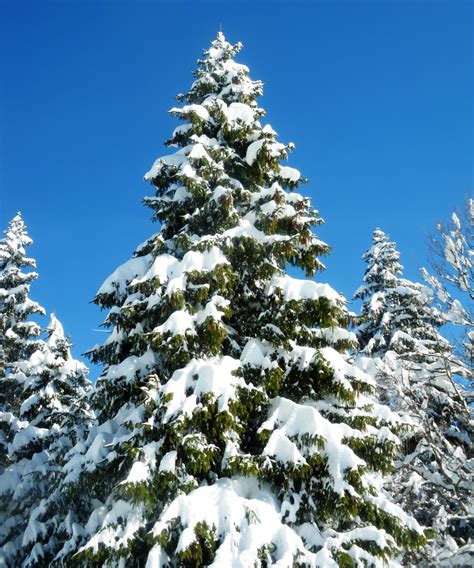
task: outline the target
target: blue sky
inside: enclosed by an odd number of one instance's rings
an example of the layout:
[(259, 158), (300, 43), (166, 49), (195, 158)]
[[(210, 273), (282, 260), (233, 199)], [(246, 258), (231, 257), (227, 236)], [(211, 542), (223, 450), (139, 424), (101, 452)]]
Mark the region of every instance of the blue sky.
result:
[(166, 152), (163, 142), (178, 123), (165, 112), (174, 105), (175, 94), (189, 89), (196, 60), (221, 27), (230, 42), (242, 41), (245, 47), (237, 60), (250, 66), (252, 78), (264, 81), (263, 105), (268, 120), (284, 142), (293, 141), (297, 146), (289, 162), (311, 181), (301, 191), (311, 196), (326, 222), (317, 234), (334, 248), (325, 262), (328, 270), (317, 277), (350, 297), (362, 278), (364, 266), (359, 257), (369, 245), (373, 229), (379, 225), (398, 242), (407, 277), (418, 279), (418, 267), (426, 262), (426, 238), (436, 222), (447, 218), (454, 206), (460, 207), (473, 188), (473, 4), (469, 2), (350, 1), (196, 2), (10, 2), (0, 1), (0, 224), (3, 229), (18, 209), (22, 211), (34, 243), (29, 252), (37, 261), (40, 278), (32, 287), (31, 297), (57, 313), (74, 342), (76, 356), (105, 338), (96, 330), (105, 316), (90, 301), (106, 276), (129, 257), (137, 245), (158, 229), (150, 222), (150, 211), (141, 204), (143, 196), (153, 193), (142, 177), (156, 158)]

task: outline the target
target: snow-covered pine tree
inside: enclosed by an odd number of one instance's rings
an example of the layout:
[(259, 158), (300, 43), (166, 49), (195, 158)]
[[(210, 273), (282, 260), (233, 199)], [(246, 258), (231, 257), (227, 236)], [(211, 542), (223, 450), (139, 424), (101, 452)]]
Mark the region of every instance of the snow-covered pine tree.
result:
[(473, 479), (472, 440), (472, 420), (462, 386), (456, 383), (455, 377), (466, 374), (467, 370), (454, 354), (454, 347), (438, 331), (445, 321), (438, 310), (434, 308), (432, 291), (426, 286), (401, 278), (402, 269), (396, 245), (378, 228), (374, 233), (372, 246), (363, 257), (367, 263), (363, 285), (356, 291), (355, 298), (362, 300), (361, 322), (356, 331), (361, 349), (357, 364), (364, 370), (372, 369), (377, 382), (380, 401), (404, 416), (411, 427), (400, 433), (403, 442), (403, 451), (388, 488), (400, 504), (422, 524), (435, 530), (437, 535), (424, 550), (406, 555), (406, 560), (418, 566), (450, 562), (463, 563), (469, 555), (468, 535), (473, 525), (472, 513), (469, 509), (469, 494)]
[(37, 273), (28, 269), (36, 267), (34, 259), (26, 257), (25, 247), (31, 245), (32, 241), (27, 232), (25, 224), (19, 212), (10, 222), (4, 237), (0, 242), (0, 377), (4, 378), (8, 368), (13, 367), (16, 360), (21, 360), (31, 354), (35, 347), (34, 338), (40, 334), (40, 327), (34, 322), (29, 319), (32, 314), (44, 314), (43, 308), (28, 298), (30, 282), (37, 278)]
[(47, 339), (36, 341), (36, 349), (27, 360), (15, 363), (8, 380), (15, 386), (15, 408), (18, 418), (18, 430), (8, 446), (7, 466), (0, 478), (0, 495), (4, 524), (0, 532), (2, 549), (0, 557), (8, 566), (45, 566), (63, 532), (67, 534), (67, 529), (68, 513), (67, 495), (62, 495), (59, 490), (61, 471), (67, 452), (86, 435), (91, 419), (86, 396), (92, 385), (87, 378), (87, 367), (71, 356), (69, 340), (65, 336), (61, 322), (52, 314), (47, 331)]
[(20, 361), (26, 360), (37, 347), (37, 339), (41, 331), (40, 326), (29, 318), (34, 314), (44, 314), (44, 310), (40, 305), (29, 298), (30, 283), (38, 277), (37, 273), (31, 270), (35, 265), (35, 261), (26, 256), (26, 247), (31, 245), (32, 241), (27, 232), (25, 224), (19, 212), (10, 222), (0, 243), (0, 473), (6, 465), (7, 446), (12, 440), (18, 428), (18, 417), (13, 410), (16, 393), (13, 384), (8, 380), (8, 372)]
[(157, 160), (144, 179), (152, 181), (157, 195), (145, 199), (162, 227), (104, 282), (94, 301), (109, 312), (105, 322), (112, 332), (104, 344), (93, 349), (91, 358), (105, 366), (93, 397), (100, 422), (66, 467), (71, 488), (90, 499), (80, 504), (92, 512), (84, 531), (90, 536), (74, 558), (87, 566), (271, 566), (382, 566), (403, 546), (423, 542), (418, 524), (382, 494), (380, 473), (389, 470), (397, 440), (374, 411), (368, 394), (372, 387), (369, 377), (349, 363), (345, 352), (355, 338), (346, 328), (349, 319), (344, 299), (327, 285), (291, 277), (284, 273), (289, 264), (304, 269), (309, 277), (324, 267), (317, 257), (329, 250), (310, 230), (322, 221), (307, 199), (293, 191), (302, 180), (298, 171), (282, 164), (293, 146), (278, 143), (274, 129), (260, 122), (266, 112), (256, 104), (263, 85), (249, 78), (247, 67), (233, 60), (242, 45), (230, 45), (220, 32), (200, 63), (191, 90), (177, 99), (184, 104), (170, 112), (184, 121), (167, 143), (177, 151)]
[[(0, 451), (0, 474), (4, 474), (5, 469), (10, 466), (9, 447), (18, 433), (26, 424), (22, 423), (19, 416), (20, 387), (12, 378), (12, 373), (16, 372), (17, 366), (30, 356), (40, 343), (38, 337), (41, 332), (40, 326), (29, 318), (35, 314), (44, 314), (43, 308), (29, 298), (30, 283), (37, 278), (37, 273), (31, 270), (35, 265), (35, 261), (26, 256), (26, 247), (33, 244), (20, 213), (19, 212), (10, 222), (0, 243)], [(12, 553), (11, 546), (7, 545), (9, 531), (15, 527), (15, 520), (9, 511), (9, 489), (5, 484), (0, 482), (0, 539), (1, 553), (8, 554)]]
[(397, 279), (401, 274), (403, 268), (399, 262), (400, 256), (395, 245), (382, 230), (377, 228), (373, 234), (373, 244), (363, 256), (367, 267), (362, 284), (354, 295), (355, 299), (362, 300), (361, 315), (361, 321), (357, 328), (357, 333), (359, 348), (362, 353), (375, 354), (386, 351), (394, 323), (388, 311), (387, 307), (390, 301), (390, 293), (396, 286)]

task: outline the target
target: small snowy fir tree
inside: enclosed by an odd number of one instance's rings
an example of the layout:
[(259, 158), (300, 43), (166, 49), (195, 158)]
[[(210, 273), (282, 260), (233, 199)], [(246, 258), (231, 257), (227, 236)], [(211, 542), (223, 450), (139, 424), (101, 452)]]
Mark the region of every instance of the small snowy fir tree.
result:
[(25, 248), (33, 243), (28, 234), (20, 212), (11, 221), (0, 243), (0, 473), (6, 465), (7, 446), (12, 440), (18, 428), (18, 416), (12, 412), (12, 405), (16, 394), (13, 383), (7, 380), (8, 372), (20, 361), (26, 360), (37, 347), (37, 339), (41, 332), (40, 326), (31, 320), (30, 316), (34, 314), (44, 314), (44, 310), (40, 305), (29, 298), (30, 283), (38, 277), (37, 273), (31, 270), (35, 265), (35, 261), (27, 257)]
[(389, 294), (396, 288), (397, 279), (402, 274), (402, 267), (399, 261), (400, 256), (395, 245), (382, 230), (376, 229), (373, 234), (373, 243), (370, 249), (363, 255), (363, 259), (366, 263), (367, 267), (364, 278), (364, 284), (360, 286), (354, 295), (355, 299), (363, 300), (361, 311), (361, 321), (357, 329), (357, 335), (361, 352), (371, 355), (386, 351), (391, 335), (394, 321), (386, 308), (390, 300)]
[(357, 330), (361, 353), (356, 364), (366, 371), (371, 370), (377, 381), (380, 400), (405, 417), (408, 427), (401, 435), (404, 443), (402, 455), (389, 485), (390, 490), (404, 508), (415, 516), (420, 523), (432, 529), (435, 536), (424, 550), (407, 555), (406, 562), (414, 562), (416, 566), (466, 562), (472, 552), (468, 544), (468, 536), (472, 526), (473, 518), (469, 506), (469, 494), (472, 483), (473, 468), (471, 435), (472, 427), (470, 412), (462, 387), (455, 382), (455, 376), (467, 375), (467, 370), (454, 354), (454, 348), (438, 331), (445, 321), (441, 314), (434, 308), (432, 291), (426, 286), (401, 278), (402, 267), (395, 246), (384, 232), (378, 229), (374, 232), (372, 246), (363, 257), (368, 262), (363, 284), (357, 291), (355, 297), (362, 300), (361, 322)]
[(35, 260), (26, 257), (25, 247), (32, 245), (32, 239), (28, 236), (25, 224), (19, 212), (10, 222), (4, 237), (0, 242), (0, 378), (4, 378), (8, 369), (14, 366), (15, 362), (28, 356), (35, 348), (34, 338), (40, 334), (40, 327), (28, 318), (33, 314), (44, 314), (44, 310), (35, 302), (31, 301), (28, 295), (30, 282), (37, 278), (37, 273), (28, 269), (35, 267)]
[(25, 248), (33, 243), (27, 233), (26, 226), (19, 212), (11, 221), (0, 243), (0, 450), (0, 473), (3, 481), (0, 481), (0, 543), (2, 556), (13, 552), (12, 546), (7, 544), (10, 531), (15, 530), (15, 525), (21, 523), (21, 517), (17, 520), (9, 512), (11, 489), (4, 480), (5, 469), (10, 466), (9, 448), (16, 437), (26, 424), (20, 420), (19, 414), (20, 386), (11, 378), (18, 368), (34, 351), (40, 343), (38, 337), (41, 332), (40, 326), (29, 318), (34, 314), (44, 314), (43, 308), (29, 298), (30, 282), (37, 278), (37, 273), (31, 270), (35, 265), (35, 261), (27, 257)]
[(177, 98), (184, 104), (170, 112), (184, 121), (167, 143), (176, 151), (157, 160), (145, 177), (155, 188), (156, 195), (146, 199), (162, 229), (137, 248), (134, 257), (118, 268), (103, 284), (94, 301), (109, 311), (105, 323), (112, 330), (105, 343), (93, 349), (91, 358), (105, 366), (93, 398), (100, 422), (65, 467), (71, 490), (89, 498), (80, 505), (92, 512), (84, 528), (87, 538), (73, 559), (87, 566), (146, 566), (150, 568), (182, 566), (321, 566), (385, 566), (401, 548), (425, 541), (417, 523), (381, 493), (381, 473), (390, 469), (397, 439), (383, 423), (390, 410), (373, 405), (369, 394), (374, 385), (368, 376), (350, 364), (346, 353), (356, 337), (346, 329), (349, 318), (344, 299), (328, 285), (291, 277), (284, 272), (289, 265), (304, 269), (309, 277), (324, 267), (317, 257), (329, 251), (310, 229), (322, 221), (307, 199), (293, 191), (302, 181), (299, 171), (282, 164), (292, 147), (278, 142), (274, 129), (261, 122), (266, 112), (256, 104), (263, 85), (249, 78), (247, 68), (233, 59), (242, 46), (229, 44), (220, 32), (200, 62), (190, 92)]

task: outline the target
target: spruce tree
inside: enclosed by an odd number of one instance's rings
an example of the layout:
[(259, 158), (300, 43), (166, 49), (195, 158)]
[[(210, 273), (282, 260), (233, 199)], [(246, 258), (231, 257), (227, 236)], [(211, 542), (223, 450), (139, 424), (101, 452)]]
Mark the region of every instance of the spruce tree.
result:
[[(247, 67), (233, 60), (242, 45), (230, 45), (220, 32), (198, 64), (192, 89), (177, 98), (183, 104), (170, 112), (185, 122), (176, 129), (167, 144), (176, 151), (158, 159), (144, 178), (154, 185), (155, 195), (144, 200), (161, 226), (100, 288), (94, 302), (109, 311), (104, 324), (112, 330), (106, 342), (92, 350), (91, 359), (105, 366), (92, 399), (100, 422), (67, 463), (65, 484), (83, 498), (79, 507), (92, 513), (83, 528), (87, 537), (74, 559), (86, 566), (295, 566), (383, 566), (402, 547), (424, 542), (417, 523), (383, 495), (380, 473), (389, 470), (397, 441), (370, 400), (371, 379), (348, 362), (347, 351), (355, 338), (346, 328), (349, 318), (344, 299), (327, 285), (288, 276), (285, 271), (290, 265), (305, 270), (308, 277), (324, 267), (318, 258), (330, 249), (311, 232), (322, 221), (307, 199), (294, 191), (303, 180), (298, 171), (283, 164), (293, 146), (280, 143), (272, 127), (261, 122), (266, 112), (256, 104), (263, 85), (249, 78)], [(61, 556), (70, 562), (66, 548)]]
[(441, 335), (439, 330), (446, 320), (433, 305), (433, 292), (426, 286), (401, 278), (402, 269), (396, 245), (378, 228), (374, 233), (372, 246), (363, 257), (368, 262), (363, 284), (354, 296), (362, 300), (361, 322), (357, 329), (360, 347), (359, 366), (364, 369), (375, 368), (379, 399), (404, 416), (408, 427), (400, 433), (403, 443), (403, 450), (389, 486), (390, 490), (402, 506), (422, 524), (433, 529), (433, 538), (424, 550), (406, 555), (406, 561), (419, 566), (450, 562), (463, 563), (470, 553), (466, 547), (473, 520), (469, 510), (469, 494), (473, 479), (472, 440), (472, 424), (470, 412), (462, 386), (455, 381), (456, 376), (464, 376), (469, 372), (455, 355), (453, 345)]

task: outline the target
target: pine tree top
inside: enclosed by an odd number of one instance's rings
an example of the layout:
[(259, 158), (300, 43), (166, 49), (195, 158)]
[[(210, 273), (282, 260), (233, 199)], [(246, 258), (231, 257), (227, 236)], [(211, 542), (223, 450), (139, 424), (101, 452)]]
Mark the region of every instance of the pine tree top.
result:
[(226, 41), (223, 33), (219, 32), (216, 39), (211, 43), (211, 47), (203, 52), (205, 58), (198, 60), (198, 68), (194, 73), (196, 80), (187, 94), (181, 94), (176, 97), (180, 101), (186, 101), (190, 103), (208, 104), (217, 99), (221, 99), (230, 104), (237, 101), (243, 103), (248, 102), (251, 106), (255, 106), (255, 97), (262, 94), (262, 81), (252, 81), (248, 76), (249, 70), (247, 66), (234, 61), (234, 57), (240, 52), (243, 45), (239, 42), (233, 45)]
[(375, 229), (373, 236), (373, 244), (363, 256), (368, 266), (363, 279), (365, 283), (355, 292), (354, 297), (363, 300), (361, 311), (363, 320), (358, 327), (358, 336), (361, 346), (366, 353), (381, 354), (391, 349), (403, 353), (410, 349), (417, 352), (428, 360), (431, 352), (452, 351), (448, 341), (441, 336), (438, 329), (444, 322), (440, 313), (433, 305), (433, 290), (427, 286), (402, 277), (402, 266), (399, 262), (400, 255), (396, 248), (396, 243), (390, 241), (388, 236), (381, 229)]
[(35, 267), (34, 259), (26, 257), (26, 247), (32, 244), (32, 240), (28, 235), (25, 224), (19, 212), (10, 222), (0, 243), (0, 375), (4, 374), (6, 369), (15, 367), (16, 363), (25, 360), (35, 350), (36, 344), (35, 338), (42, 333), (39, 325), (29, 319), (32, 314), (45, 314), (44, 309), (36, 302), (32, 301), (29, 297), (30, 282), (36, 279), (39, 275), (34, 271), (23, 271)]
[[(18, 212), (9, 223), (8, 227), (4, 232), (4, 237), (0, 242), (0, 280), (4, 274), (13, 267), (36, 267), (35, 260), (26, 257), (25, 247), (31, 245), (33, 241), (29, 236), (24, 222), (20, 212)], [(29, 278), (34, 279), (34, 276)]]
[(384, 288), (395, 282), (397, 277), (402, 273), (403, 267), (399, 262), (400, 255), (396, 248), (396, 243), (391, 241), (386, 233), (378, 227), (373, 231), (372, 245), (364, 254), (362, 258), (367, 264), (367, 266), (363, 280), (366, 284), (361, 286), (354, 294), (354, 298), (362, 299), (368, 295), (371, 290)]

